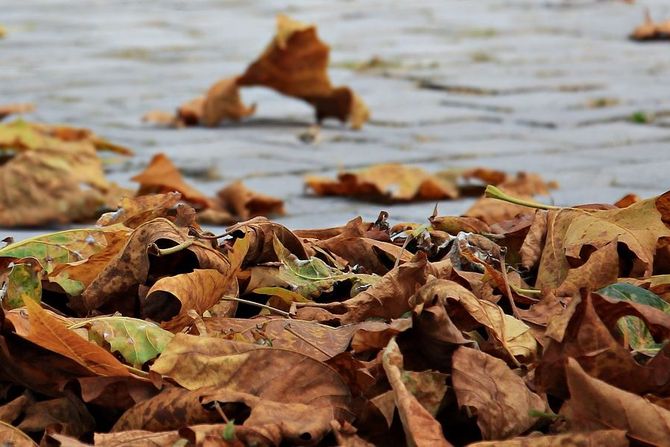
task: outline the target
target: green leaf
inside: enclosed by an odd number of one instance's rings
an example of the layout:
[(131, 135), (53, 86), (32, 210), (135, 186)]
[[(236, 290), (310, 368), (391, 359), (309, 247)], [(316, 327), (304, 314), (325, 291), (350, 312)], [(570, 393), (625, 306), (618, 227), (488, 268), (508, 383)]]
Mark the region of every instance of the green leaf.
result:
[(107, 246), (107, 240), (104, 234), (119, 231), (132, 231), (120, 224), (102, 228), (74, 229), (38, 236), (7, 245), (0, 250), (0, 257), (13, 258), (22, 258), (31, 257), (38, 260), (47, 273), (51, 272), (56, 264), (75, 262), (85, 259), (98, 252)]
[(638, 111), (634, 113), (630, 116), (630, 120), (635, 123), (640, 124), (644, 124), (652, 122), (654, 120), (653, 115), (651, 115), (643, 111)]
[(659, 296), (652, 292), (644, 288), (627, 283), (617, 283), (605, 287), (599, 290), (598, 293), (614, 299), (636, 302), (635, 303), (648, 305), (654, 307), (667, 313), (670, 313), (670, 304), (665, 301)]
[(110, 352), (117, 352), (130, 364), (135, 368), (140, 369), (144, 363), (157, 357), (175, 335), (155, 324), (143, 320), (121, 316), (104, 316), (90, 319), (71, 325), (70, 329), (87, 326), (89, 340), (103, 347), (109, 346)]
[(68, 272), (65, 272), (50, 278), (51, 282), (59, 284), (64, 291), (66, 293), (73, 296), (77, 296), (82, 294), (86, 286), (80, 281), (69, 278)]
[[(617, 327), (624, 336), (631, 348), (635, 351), (648, 356), (655, 356), (664, 345), (656, 342), (650, 332), (645, 323), (639, 318), (632, 316), (627, 316), (620, 319), (617, 323)], [(599, 290), (598, 293), (614, 299), (625, 301), (629, 301), (650, 306), (670, 314), (670, 304), (665, 301), (660, 297), (646, 289), (626, 283), (617, 283), (605, 287)]]
[(317, 297), (323, 293), (332, 291), (335, 284), (344, 281), (350, 281), (354, 284), (372, 285), (381, 278), (376, 275), (359, 274), (342, 271), (330, 266), (320, 259), (312, 257), (308, 260), (300, 260), (281, 244), (279, 240), (275, 235), (273, 242), (275, 252), (282, 265), (279, 270), (277, 277), (290, 285), (293, 291), (307, 298)]
[(24, 306), (25, 300), (30, 299), (39, 303), (41, 300), (42, 292), (40, 267), (36, 265), (36, 261), (28, 259), (24, 259), (13, 264), (8, 276), (5, 295), (2, 299), (2, 308), (9, 310)]

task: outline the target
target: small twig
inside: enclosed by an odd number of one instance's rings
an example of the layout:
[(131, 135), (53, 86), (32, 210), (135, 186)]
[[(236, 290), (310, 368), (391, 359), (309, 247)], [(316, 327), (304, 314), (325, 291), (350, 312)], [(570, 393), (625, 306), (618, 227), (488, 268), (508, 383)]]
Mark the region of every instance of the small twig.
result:
[(50, 310), (52, 312), (56, 313), (56, 314), (64, 317), (68, 317), (69, 316), (52, 306), (47, 303), (43, 301), (39, 304), (41, 304), (43, 308)]
[(225, 423), (229, 423), (229, 419), (221, 407), (218, 401), (214, 400), (214, 405), (216, 409), (219, 414), (223, 419)]
[(252, 301), (239, 298), (235, 297), (227, 297), (225, 296), (220, 299), (228, 301), (233, 301), (249, 305), (266, 309), (283, 316), (287, 318), (291, 318), (290, 312), (286, 312), (276, 308), (263, 304)]
[(501, 254), (499, 259), (503, 281), (505, 288), (505, 292), (508, 298), (513, 314), (517, 319), (521, 319), (518, 309), (514, 301), (514, 299), (507, 274), (507, 269), (504, 254)]
[(216, 240), (230, 235), (231, 234), (227, 231), (219, 235), (209, 235), (202, 233), (201, 233), (194, 227), (190, 226), (189, 229), (189, 234), (194, 236), (199, 239), (214, 240)]
[(394, 269), (398, 267), (400, 263), (401, 259), (405, 252), (407, 247), (409, 244), (414, 238), (411, 234), (408, 234), (405, 241), (402, 246), (400, 254), (397, 257), (394, 264)]

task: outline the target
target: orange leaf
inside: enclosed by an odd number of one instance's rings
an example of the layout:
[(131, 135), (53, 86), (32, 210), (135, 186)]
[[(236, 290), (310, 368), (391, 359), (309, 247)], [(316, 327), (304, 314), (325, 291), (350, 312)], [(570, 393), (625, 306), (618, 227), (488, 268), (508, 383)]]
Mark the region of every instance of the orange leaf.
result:
[(182, 176), (176, 167), (165, 154), (159, 153), (153, 157), (148, 167), (141, 173), (131, 179), (141, 184), (137, 195), (142, 195), (154, 193), (166, 193), (174, 191), (180, 192), (185, 200), (201, 206), (205, 208), (209, 208), (213, 206), (211, 200), (191, 186), (184, 182)]
[(25, 304), (29, 314), (30, 329), (27, 334), (18, 333), (19, 335), (44, 348), (62, 355), (76, 362), (95, 374), (103, 376), (126, 376), (130, 375), (126, 367), (111, 354), (102, 348), (86, 340), (70, 330), (56, 318), (52, 316), (47, 312), (36, 302), (32, 300), (26, 300)]
[(378, 164), (357, 172), (344, 172), (339, 174), (337, 180), (318, 177), (308, 177), (305, 181), (308, 187), (314, 190), (317, 195), (330, 195), (353, 196), (385, 201), (402, 201), (452, 199), (458, 197), (458, 191), (454, 185), (444, 180), (432, 175), (420, 168), (395, 164)]

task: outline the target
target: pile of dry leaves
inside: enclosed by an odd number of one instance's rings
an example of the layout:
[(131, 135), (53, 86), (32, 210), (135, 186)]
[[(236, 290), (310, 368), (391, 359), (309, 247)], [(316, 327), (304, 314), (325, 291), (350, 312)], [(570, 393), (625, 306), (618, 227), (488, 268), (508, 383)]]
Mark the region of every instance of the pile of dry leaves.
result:
[(552, 207), (513, 197), (497, 187), (488, 187), (490, 199), (520, 207), (514, 218), (484, 221), (477, 217), (433, 216), (425, 224), (390, 223), (384, 211), (374, 223), (355, 218), (342, 227), (293, 231), (260, 217), (234, 225), (222, 235), (207, 234), (196, 224), (194, 208), (179, 202), (179, 193), (157, 193), (126, 200), (122, 209), (102, 216), (97, 227), (53, 233), (14, 243), (0, 249), (2, 288), (2, 329), (0, 339), (0, 438), (18, 445), (73, 446), (306, 445), (529, 446), (578, 445), (670, 445), (670, 352), (665, 342), (670, 332), (670, 193), (620, 206), (588, 205), (566, 208)]

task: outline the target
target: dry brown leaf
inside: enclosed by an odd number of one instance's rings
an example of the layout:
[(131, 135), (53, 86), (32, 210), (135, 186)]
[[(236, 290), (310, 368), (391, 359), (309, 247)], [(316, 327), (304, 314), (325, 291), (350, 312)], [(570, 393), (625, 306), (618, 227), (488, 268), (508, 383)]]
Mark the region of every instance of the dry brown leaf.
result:
[(95, 426), (95, 420), (81, 400), (74, 396), (70, 396), (38, 402), (27, 407), (24, 417), (18, 425), (19, 429), (25, 432), (32, 433), (42, 433), (45, 431), (54, 432), (78, 438), (84, 434), (92, 432)]
[[(490, 225), (503, 221), (509, 220), (524, 214), (532, 214), (533, 211), (524, 206), (501, 201), (493, 198), (479, 198), (464, 214), (464, 216), (476, 218)], [(531, 199), (531, 197), (518, 197), (522, 199)]]
[(378, 164), (356, 172), (345, 172), (338, 174), (337, 180), (319, 177), (307, 177), (304, 182), (318, 195), (352, 196), (380, 201), (395, 201), (434, 200), (452, 199), (458, 197), (458, 190), (454, 185), (419, 168), (395, 164)]
[(331, 83), (327, 72), (330, 48), (318, 38), (316, 27), (299, 22), (284, 15), (278, 15), (276, 35), (258, 59), (251, 63), (242, 75), (223, 79), (211, 86), (205, 95), (193, 99), (181, 105), (175, 115), (159, 111), (153, 111), (146, 114), (143, 120), (173, 127), (191, 126), (196, 125), (216, 126), (227, 120), (238, 121), (253, 114), (256, 108), (255, 104), (249, 107), (245, 106), (240, 97), (240, 87), (264, 86), (275, 90), (285, 95), (306, 101), (314, 107), (316, 117), (319, 122), (326, 118), (332, 117), (348, 123), (355, 129), (359, 129), (369, 118), (369, 110), (361, 98), (347, 86), (334, 87)]
[(372, 286), (343, 303), (346, 313), (340, 317), (343, 324), (361, 321), (372, 317), (388, 319), (398, 318), (411, 309), (409, 302), (410, 297), (427, 281), (429, 273), (429, 264), (424, 253), (419, 252), (412, 260), (393, 269)]
[(355, 352), (363, 352), (369, 349), (380, 349), (387, 345), (389, 339), (401, 331), (399, 327), (376, 321), (367, 321), (335, 328), (312, 321), (271, 317), (258, 317), (251, 319), (214, 317), (202, 319), (206, 329), (207, 336), (224, 338), (251, 343), (266, 341), (271, 341), (273, 347), (299, 352), (322, 361), (326, 360), (348, 350), (350, 344)]
[(277, 15), (277, 34), (260, 57), (250, 65), (237, 81), (239, 86), (264, 86), (272, 88), (285, 95), (300, 98), (314, 106), (318, 122), (327, 117), (334, 117), (343, 122), (350, 122), (351, 126), (358, 130), (368, 118), (370, 112), (359, 96), (347, 87), (333, 87), (327, 73), (329, 57), (329, 47), (318, 39), (316, 26), (302, 23), (283, 15)]
[[(204, 417), (210, 417), (205, 409), (214, 408), (215, 401), (230, 418), (238, 419), (237, 409), (251, 408), (251, 414), (242, 424), (277, 445), (284, 439), (315, 443), (331, 429), (329, 424), (332, 419), (348, 418), (349, 392), (339, 375), (322, 363), (309, 357), (290, 351), (266, 348), (251, 344), (241, 344), (215, 338), (190, 336), (178, 334), (151, 369), (156, 372), (167, 375), (190, 390), (176, 390), (169, 396), (170, 412), (182, 413), (181, 420), (163, 412), (168, 399), (162, 394), (131, 409), (116, 423), (115, 430), (137, 429), (166, 430), (201, 422)], [(240, 402), (245, 406), (231, 405)], [(244, 351), (245, 345), (251, 350)], [(196, 417), (200, 422), (193, 422)]]
[(63, 283), (70, 284), (73, 282), (78, 282), (77, 287), (77, 294), (74, 287), (69, 287), (66, 292), (73, 295), (77, 295), (87, 288), (100, 273), (117, 254), (122, 250), (128, 239), (129, 233), (124, 231), (113, 232), (105, 233), (105, 238), (106, 246), (101, 250), (96, 253), (91, 254), (88, 258), (83, 260), (56, 265), (53, 270), (49, 275), (49, 281), (57, 283), (65, 289)]
[(564, 447), (568, 446), (583, 447), (599, 446), (616, 447), (629, 447), (629, 442), (625, 431), (621, 430), (597, 430), (588, 432), (563, 434), (542, 436), (540, 435), (515, 438), (503, 441), (490, 441), (478, 442), (468, 445), (468, 447)]
[[(482, 197), (475, 202), (463, 215), (465, 216), (477, 218), (491, 225), (515, 218), (517, 216), (525, 214), (531, 214), (535, 211), (524, 206), (487, 197)], [(545, 182), (539, 175), (531, 173), (520, 172), (513, 176), (507, 176), (499, 183), (488, 182), (508, 194), (520, 199), (532, 201), (532, 195), (544, 195), (548, 194), (550, 190), (558, 187), (557, 182)], [(482, 179), (486, 180), (492, 174), (486, 174), (485, 169)], [(490, 180), (501, 181), (500, 174)]]
[(410, 261), (412, 257), (411, 253), (392, 243), (385, 232), (384, 235), (389, 241), (377, 240), (367, 236), (375, 235), (369, 228), (369, 224), (364, 223), (360, 217), (352, 220), (336, 234), (331, 237), (326, 237), (313, 243), (313, 246), (323, 249), (347, 262), (351, 266), (359, 266), (364, 273), (373, 273), (382, 275), (386, 273), (394, 266), (397, 260), (400, 264)]
[(81, 377), (77, 379), (79, 385), (81, 390), (81, 397), (84, 402), (107, 408), (125, 410), (140, 402), (155, 396), (160, 391), (153, 384), (145, 380), (141, 380), (134, 376), (114, 377), (108, 377), (95, 376), (91, 377)]
[(34, 397), (29, 391), (25, 391), (24, 393), (12, 400), (0, 406), (0, 421), (11, 424), (17, 420), (24, 412), (26, 408), (34, 402)]
[(29, 436), (17, 428), (8, 424), (4, 422), (0, 421), (0, 440), (1, 438), (6, 445), (13, 447), (38, 447), (38, 444), (33, 441)]
[(199, 315), (215, 305), (232, 287), (237, 288), (232, 275), (227, 276), (214, 269), (197, 269), (192, 272), (168, 277), (161, 278), (151, 287), (143, 304), (143, 316), (160, 323), (163, 328), (173, 332), (179, 331), (194, 321), (188, 314), (192, 309)]
[(154, 194), (132, 198), (126, 197), (122, 198), (116, 211), (104, 214), (97, 220), (97, 225), (103, 226), (107, 226), (122, 222), (126, 227), (134, 228), (148, 221), (158, 217), (169, 217), (169, 211), (177, 205), (181, 198), (181, 194), (177, 192), (170, 192), (165, 194)]
[(255, 113), (256, 105), (248, 107), (243, 104), (239, 93), (238, 77), (224, 78), (211, 86), (205, 95), (193, 99), (181, 105), (177, 110), (176, 115), (158, 110), (151, 111), (144, 115), (143, 121), (171, 127), (178, 127), (200, 125), (214, 127), (227, 120), (238, 121)]
[[(131, 308), (134, 313), (138, 287), (146, 284), (151, 266), (149, 250), (154, 244), (159, 243), (159, 248), (171, 247), (186, 243), (188, 238), (186, 229), (180, 228), (165, 218), (157, 218), (139, 226), (130, 236), (121, 250), (115, 253), (110, 260), (86, 288), (80, 297), (72, 297), (70, 305), (84, 313), (107, 306), (111, 310), (126, 311)], [(183, 271), (189, 271), (189, 265), (192, 269), (199, 268), (213, 268), (223, 272), (227, 271), (228, 263), (223, 255), (206, 244), (195, 241), (182, 250), (170, 255), (150, 257), (158, 268), (171, 260), (182, 264)]]
[(505, 182), (508, 178), (508, 174), (502, 171), (491, 169), (478, 167), (476, 168), (468, 169), (460, 175), (465, 179), (475, 179), (479, 180), (488, 185), (492, 185), (497, 186)]
[(205, 96), (202, 115), (200, 119), (201, 123), (207, 126), (215, 126), (226, 120), (238, 121), (245, 117), (252, 115), (255, 111), (256, 105), (246, 107), (242, 102), (239, 91), (238, 78), (234, 78), (224, 79), (217, 82), (209, 89)]
[(357, 435), (357, 429), (347, 422), (341, 423), (338, 421), (334, 420), (330, 423), (337, 442), (340, 447), (374, 447), (374, 445), (366, 441)]
[(133, 177), (132, 180), (140, 184), (140, 188), (137, 194), (140, 195), (169, 193), (175, 191), (181, 193), (183, 199), (193, 204), (203, 208), (210, 208), (214, 205), (210, 199), (186, 183), (184, 181), (179, 171), (176, 167), (165, 154), (159, 153), (154, 156), (145, 170), (141, 173)]
[(239, 223), (228, 228), (226, 232), (236, 238), (243, 237), (248, 238), (249, 249), (244, 260), (245, 265), (266, 263), (279, 261), (275, 252), (273, 244), (274, 238), (277, 238), (281, 244), (299, 259), (307, 259), (313, 254), (307, 251), (301, 240), (292, 232), (282, 225), (272, 222), (265, 218), (261, 217), (257, 217), (248, 221)]
[(564, 281), (569, 269), (569, 258), (578, 260), (582, 258), (584, 249), (599, 249), (614, 241), (626, 247), (632, 255), (625, 259), (625, 263), (631, 266), (626, 271), (622, 272), (624, 276), (649, 276), (652, 272), (657, 243), (660, 238), (670, 236), (670, 230), (665, 222), (670, 222), (670, 192), (660, 196), (641, 201), (623, 209), (593, 210), (568, 208), (548, 211), (547, 242), (543, 251), (535, 288), (545, 290), (553, 290)]
[(549, 194), (550, 190), (558, 187), (557, 183), (553, 181), (546, 182), (537, 174), (520, 171), (514, 176), (509, 176), (503, 181), (495, 186), (507, 193), (515, 196), (530, 197), (536, 195), (545, 195)]
[(177, 429), (190, 425), (215, 423), (221, 421), (221, 417), (215, 408), (205, 409), (200, 401), (201, 393), (196, 391), (190, 391), (182, 388), (170, 387), (164, 389), (160, 394), (148, 400), (139, 403), (125, 412), (118, 420), (112, 429), (112, 433), (136, 430), (146, 430), (152, 432), (163, 432)]
[[(241, 424), (243, 428), (251, 429), (249, 432), (236, 432), (236, 437), (241, 438), (245, 445), (254, 445), (265, 440), (269, 441), (268, 445), (317, 445), (331, 430), (330, 421), (343, 418), (336, 407), (329, 405), (325, 402), (310, 405), (298, 402), (290, 398), (273, 399), (257, 397), (256, 395), (227, 388), (223, 389), (212, 389), (201, 397), (202, 405), (210, 406), (216, 403), (227, 410), (228, 405), (242, 404), (250, 410), (249, 417)], [(237, 419), (248, 410), (244, 409), (239, 415), (234, 412), (226, 411), (231, 419)]]
[(615, 206), (619, 208), (625, 208), (629, 206), (642, 200), (638, 195), (634, 194), (630, 193), (632, 194), (627, 194), (615, 202), (614, 205)]
[(161, 110), (151, 110), (143, 115), (142, 120), (144, 122), (160, 125), (162, 126), (179, 128), (185, 126), (184, 122), (180, 119), (178, 115), (173, 114), (173, 113)]
[(218, 207), (229, 212), (237, 220), (247, 220), (254, 217), (261, 216), (280, 216), (285, 214), (283, 200), (258, 193), (249, 189), (240, 181), (236, 181), (217, 192), (217, 196), (220, 202)]
[(512, 359), (516, 357), (525, 358), (533, 358), (537, 350), (537, 344), (535, 339), (531, 334), (528, 326), (514, 317), (503, 312), (502, 308), (491, 302), (479, 299), (470, 291), (456, 282), (443, 279), (432, 279), (423, 286), (412, 300), (413, 306), (419, 306), (423, 303), (434, 303), (437, 299), (445, 307), (454, 324), (463, 331), (470, 331), (481, 325), (491, 337), (491, 342), (501, 349), (501, 353)]
[(485, 440), (502, 439), (522, 434), (536, 424), (537, 418), (530, 415), (531, 410), (543, 412), (547, 406), (541, 397), (529, 390), (521, 377), (516, 374), (502, 361), (475, 349), (461, 347), (453, 355), (452, 381), (459, 405), (474, 408), (478, 425)]
[(462, 345), (475, 346), (474, 342), (466, 338), (463, 332), (451, 320), (442, 300), (434, 294), (430, 296), (421, 292), (431, 290), (422, 288), (415, 296), (410, 299), (410, 304), (414, 305), (412, 320), (412, 330), (410, 334), (414, 337), (413, 342), (417, 347), (418, 351), (429, 360), (431, 365), (443, 371), (451, 370), (452, 353)]
[(403, 357), (395, 340), (391, 340), (383, 355), (383, 362), (384, 370), (393, 390), (395, 402), (405, 433), (407, 445), (420, 447), (439, 446), (447, 447), (452, 445), (445, 439), (440, 425), (429, 412), (408, 389), (403, 379)]
[(670, 19), (663, 22), (654, 22), (648, 10), (645, 12), (645, 18), (643, 23), (634, 29), (630, 36), (631, 39), (638, 41), (643, 41), (666, 40), (670, 39)]
[(628, 438), (641, 444), (665, 446), (670, 445), (670, 411), (653, 404), (639, 396), (622, 390), (590, 376), (582, 369), (577, 361), (571, 358), (567, 360), (566, 371), (567, 379), (571, 397), (561, 409), (561, 414), (565, 416), (569, 421), (571, 428), (578, 431), (589, 431), (609, 429), (616, 429), (625, 430)]
[(577, 268), (568, 270), (567, 274), (564, 280), (556, 290), (555, 293), (557, 297), (570, 296), (578, 296), (581, 290), (594, 291), (611, 284), (617, 282), (619, 270), (619, 263), (617, 247), (617, 240), (614, 241), (595, 251), (583, 265)]
[[(295, 402), (310, 405), (315, 405), (324, 402), (344, 408), (348, 406), (350, 398), (349, 391), (340, 377), (335, 371), (315, 359), (299, 353), (282, 349), (264, 348), (259, 344), (238, 343), (216, 338), (192, 336), (177, 334), (151, 368), (155, 372), (169, 377), (185, 388), (195, 390), (206, 387), (226, 388), (254, 394), (260, 397), (275, 401)], [(280, 376), (282, 380), (272, 380)]]
[[(133, 155), (133, 151), (126, 147), (115, 144), (97, 135), (88, 129), (71, 127), (60, 125), (52, 125), (16, 120), (10, 123), (0, 125), (0, 148), (20, 151), (42, 149), (49, 149), (53, 150), (65, 147), (70, 148), (82, 146), (90, 146), (99, 151), (109, 151), (123, 155)], [(68, 146), (63, 143), (70, 143)]]
[[(67, 383), (76, 378), (81, 377), (92, 376), (92, 372), (72, 359), (66, 357), (38, 346), (17, 335), (9, 334), (0, 337), (0, 377), (5, 381), (16, 384), (45, 395), (55, 397), (60, 396)], [(22, 317), (28, 319), (27, 314)], [(45, 369), (43, 365), (50, 365)], [(9, 319), (5, 320), (9, 324)]]
[[(97, 447), (121, 447), (125, 446), (134, 447), (156, 447), (173, 446), (183, 438), (177, 431), (159, 432), (155, 432), (140, 430), (130, 430), (128, 431), (109, 433), (95, 433), (94, 438), (94, 445)], [(65, 445), (62, 447), (70, 447)]]
[(519, 250), (521, 258), (521, 265), (525, 268), (529, 270), (535, 267), (540, 260), (546, 238), (547, 230), (547, 213), (542, 210), (537, 210), (534, 216), (525, 238)]
[(101, 162), (96, 152), (96, 145), (89, 139), (63, 139), (41, 134), (27, 123), (17, 122), (0, 126), (0, 154), (7, 150), (14, 150), (18, 152), (8, 154), (9, 159), (0, 166), (0, 224), (6, 227), (19, 226), (34, 226), (55, 223), (65, 223), (92, 219), (98, 216), (101, 210), (110, 209), (127, 191), (108, 181), (105, 177)]
[(661, 351), (652, 361), (645, 365), (641, 365), (612, 333), (615, 329), (617, 320), (622, 316), (631, 315), (644, 321), (650, 329), (651, 333), (663, 338), (670, 337), (670, 316), (655, 308), (631, 302), (612, 299), (595, 294), (585, 293), (582, 298), (573, 299), (574, 303), (565, 312), (568, 316), (560, 315), (551, 324), (561, 325), (561, 319), (569, 318), (564, 331), (546, 331), (553, 337), (546, 347), (541, 361), (535, 373), (535, 381), (538, 386), (556, 396), (565, 396), (567, 392), (563, 367), (568, 357), (576, 359), (588, 373), (620, 388), (640, 394), (650, 392), (667, 393), (670, 389), (670, 372), (667, 368), (666, 351)]
[(434, 215), (429, 218), (431, 225), (434, 229), (444, 231), (452, 235), (456, 235), (460, 232), (477, 233), (489, 233), (490, 231), (489, 225), (477, 218), (464, 216), (437, 216), (435, 212)]

